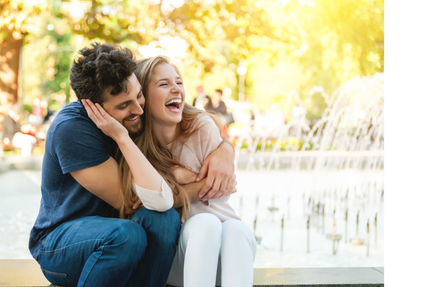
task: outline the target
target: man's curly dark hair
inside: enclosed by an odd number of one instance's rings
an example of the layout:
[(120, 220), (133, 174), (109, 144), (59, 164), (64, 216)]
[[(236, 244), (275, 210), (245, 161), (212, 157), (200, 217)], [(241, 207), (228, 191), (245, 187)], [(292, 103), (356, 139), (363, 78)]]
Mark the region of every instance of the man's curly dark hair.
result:
[(89, 47), (86, 47), (78, 51), (78, 58), (74, 60), (71, 69), (70, 78), (71, 86), (79, 100), (85, 99), (89, 99), (96, 103), (102, 104), (104, 100), (103, 95), (106, 91), (114, 96), (127, 91), (127, 79), (133, 73), (136, 68), (136, 64), (134, 60), (134, 54), (127, 48), (111, 44), (101, 44), (98, 42), (92, 42)]

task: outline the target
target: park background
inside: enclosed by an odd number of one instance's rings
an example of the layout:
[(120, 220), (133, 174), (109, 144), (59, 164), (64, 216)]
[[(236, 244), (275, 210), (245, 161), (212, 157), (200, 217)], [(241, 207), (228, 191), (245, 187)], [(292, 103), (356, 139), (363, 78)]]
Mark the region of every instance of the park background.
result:
[[(218, 87), (227, 92), (223, 97), (251, 102), (262, 113), (279, 108), (289, 110), (295, 105), (293, 100), (285, 107), (286, 94), (296, 90), (303, 101), (313, 86), (321, 86), (329, 96), (343, 83), (356, 77), (373, 75), (384, 71), (384, 1), (378, 0), (321, 1), (301, 0), (233, 0), (219, 1), (214, 0), (196, 1), (171, 0), (131, 1), (98, 1), (2, 0), (0, 29), (1, 59), (0, 103), (4, 110), (7, 103), (21, 101), (25, 109), (31, 110), (33, 98), (40, 98), (48, 100), (52, 109), (59, 109), (58, 100), (67, 103), (76, 99), (69, 85), (69, 72), (72, 61), (78, 50), (94, 41), (123, 44), (141, 57), (148, 57), (157, 54), (166, 54), (183, 71), (189, 102), (196, 96), (196, 87), (202, 85), (210, 96)], [(326, 105), (321, 94), (316, 93), (308, 103), (307, 119), (312, 122), (321, 117)], [(244, 83), (241, 88), (239, 67), (245, 67)], [(286, 119), (291, 120), (291, 114), (286, 114)]]
[[(35, 99), (47, 100), (53, 112), (76, 99), (68, 79), (71, 64), (78, 50), (94, 41), (122, 44), (135, 52), (138, 58), (163, 54), (169, 56), (183, 73), (189, 104), (195, 98), (198, 85), (202, 85), (209, 96), (219, 87), (224, 91), (224, 100), (236, 119), (229, 129), (230, 138), (236, 147), (239, 193), (231, 199), (232, 206), (262, 241), (255, 265), (267, 267), (314, 266), (383, 266), (383, 150), (384, 1), (243, 1), (54, 1), (5, 1), (2, 7), (1, 44), (3, 65), (1, 86), (4, 114), (11, 103), (20, 103), (25, 120), (30, 122)], [(354, 236), (355, 224), (353, 212), (362, 213), (360, 228), (357, 221), (357, 235), (366, 236), (366, 223), (379, 213), (379, 232), (375, 232), (375, 251), (366, 257), (366, 244), (350, 248), (349, 240)], [(337, 234), (342, 229), (340, 217), (349, 210), (349, 237), (345, 235), (337, 257), (325, 235), (330, 233), (337, 215)], [(319, 153), (311, 158), (301, 152), (297, 160), (290, 152), (307, 151), (359, 152), (358, 156), (338, 156), (325, 158)], [(14, 174), (4, 176), (4, 190), (24, 176), (40, 186), (37, 174)], [(20, 216), (30, 223), (37, 209), (38, 194), (30, 193), (34, 200)], [(43, 143), (43, 135), (50, 123), (39, 127), (38, 140)], [(25, 248), (19, 255), (13, 249), (9, 256), (26, 256)], [(17, 233), (24, 247), (26, 234)], [(38, 145), (35, 154), (43, 153), (43, 145)], [(12, 202), (3, 209), (4, 215), (13, 206)], [(307, 234), (312, 248), (304, 246)], [(380, 152), (362, 156), (361, 151)], [(306, 234), (306, 218), (311, 224)], [(285, 221), (285, 232), (278, 226)], [(5, 155), (14, 155), (15, 151), (5, 151)]]
[[(412, 135), (416, 142), (423, 143), (428, 142), (428, 136), (422, 130), (423, 128), (422, 123), (427, 112), (428, 100), (423, 95), (428, 95), (428, 88), (426, 83), (428, 76), (428, 72), (426, 68), (430, 64), (428, 55), (429, 47), (429, 43), (422, 37), (425, 33), (425, 28), (430, 26), (426, 12), (429, 7), (417, 1), (410, 1), (407, 7), (398, 3), (389, 5), (391, 13), (389, 18), (390, 28), (390, 33), (387, 29), (387, 44), (390, 39), (390, 52), (387, 52), (387, 68), (389, 63), (391, 69), (385, 74), (386, 82), (391, 83), (387, 87), (386, 92), (392, 97), (386, 101), (391, 110), (387, 115), (388, 122), (391, 123), (387, 130), (386, 138), (390, 137), (392, 144), (386, 146), (385, 152), (389, 156), (386, 163), (387, 167), (385, 171), (386, 176), (391, 180), (386, 180), (386, 189), (395, 192), (408, 192), (410, 198), (417, 198), (424, 199), (429, 197), (422, 193), (422, 189), (429, 190), (425, 186), (426, 170), (422, 162), (423, 160), (428, 162), (428, 151), (425, 149), (410, 149), (412, 143), (406, 144), (404, 139), (405, 131)], [(12, 102), (15, 100), (19, 100), (28, 105), (33, 97), (41, 96), (50, 99), (51, 105), (55, 106), (57, 101), (70, 99), (70, 93), (67, 92), (67, 83), (63, 92), (56, 95), (62, 95), (56, 99), (50, 96), (64, 89), (60, 85), (64, 82), (56, 79), (61, 79), (58, 71), (63, 70), (55, 59), (63, 59), (64, 57), (56, 57), (49, 51), (49, 45), (54, 44), (51, 48), (55, 48), (61, 45), (61, 41), (52, 36), (42, 37), (43, 33), (49, 34), (49, 24), (45, 22), (48, 5), (42, 1), (25, 1), (29, 3), (30, 9), (22, 16), (18, 18), (18, 16), (22, 11), (9, 17), (9, 22), (3, 21), (6, 17), (2, 18), (1, 33), (1, 56), (5, 55), (4, 50), (7, 38), (11, 39), (10, 35), (13, 33), (17, 39), (25, 40), (22, 42), (18, 40), (18, 44), (24, 44), (22, 52), (25, 58), (26, 49), (44, 38), (46, 42), (45, 46), (39, 47), (39, 53), (36, 52), (36, 45), (31, 49), (36, 55), (26, 59), (23, 64), (30, 65), (30, 69), (22, 70), (38, 76), (33, 76), (33, 84), (31, 84), (31, 77), (26, 75), (30, 79), (22, 84), (11, 85), (6, 88), (13, 90), (5, 97), (3, 93), (1, 97), (1, 106), (3, 109), (5, 101)], [(403, 280), (403, 286), (412, 285), (412, 282), (422, 283), (420, 275), (426, 272), (425, 266), (419, 258), (428, 258), (428, 248), (424, 247), (428, 245), (422, 232), (422, 222), (417, 222), (411, 219), (423, 218), (422, 210), (426, 209), (426, 200), (411, 200), (410, 205), (403, 201), (404, 196), (390, 197), (390, 204), (387, 204), (387, 211), (392, 219), (387, 229), (387, 233), (392, 239), (387, 244), (389, 251), (386, 255), (386, 266), (390, 266), (387, 277), (391, 283), (395, 281), (400, 284), (399, 278)], [(350, 77), (343, 78), (343, 81), (350, 79), (355, 75), (366, 75), (361, 68), (363, 66), (357, 62), (374, 62), (375, 57), (370, 57), (373, 61), (364, 56), (360, 56), (360, 60), (354, 59), (350, 62), (342, 60), (347, 59), (347, 51), (342, 52), (345, 45), (338, 43), (346, 43), (338, 40), (338, 32), (342, 31), (342, 27), (335, 27), (340, 23), (333, 21), (336, 25), (328, 26), (335, 32), (330, 34), (337, 40), (322, 41), (325, 39), (330, 39), (330, 36), (325, 37), (321, 36), (314, 37), (313, 40), (324, 48), (322, 50), (314, 49), (309, 45), (301, 50), (312, 51), (315, 53), (315, 58), (308, 56), (311, 62), (315, 61), (317, 68), (322, 66), (323, 50), (330, 51), (324, 58), (328, 60), (331, 50), (334, 59), (325, 62), (324, 70), (319, 72), (319, 81), (317, 75), (318, 70), (313, 72), (313, 77), (308, 76), (308, 81), (316, 81), (327, 90), (334, 89), (342, 83), (342, 76), (348, 75), (343, 72), (339, 73), (340, 77), (333, 71), (339, 71), (343, 64), (348, 72), (353, 71)], [(313, 14), (301, 15), (300, 22), (304, 23), (304, 19), (308, 16), (308, 25), (312, 24), (312, 16), (316, 23), (322, 18), (326, 18), (326, 22), (318, 22), (322, 25), (314, 25), (315, 31), (327, 31), (325, 24), (340, 16), (328, 13), (332, 7), (334, 12), (339, 3), (333, 1), (330, 6), (331, 8), (321, 14)], [(282, 62), (282, 56), (290, 60), (284, 61), (296, 64), (303, 60), (302, 65), (305, 69), (298, 73), (300, 78), (306, 78), (303, 71), (310, 71), (309, 66), (304, 65), (306, 57), (297, 54), (293, 57), (293, 53), (294, 49), (288, 50), (279, 49)], [(84, 34), (85, 30), (77, 33), (71, 29), (72, 25), (67, 28), (71, 30), (74, 39), (71, 43), (64, 46), (74, 47), (74, 51), (66, 52), (67, 48), (63, 50), (56, 50), (56, 53), (70, 54), (70, 58), (81, 47), (77, 47), (72, 42), (77, 40), (76, 34)], [(18, 7), (22, 7), (23, 1), (2, 1), (1, 6), (1, 11), (7, 11), (11, 14), (10, 6)], [(253, 82), (249, 80), (247, 73), (245, 99), (250, 99), (255, 96), (263, 97), (264, 94), (252, 94), (248, 89), (253, 89)], [(235, 75), (236, 79), (236, 85), (231, 84), (232, 96), (238, 98), (239, 94), (238, 75)], [(367, 75), (371, 75), (379, 71), (383, 71), (384, 56), (378, 61), (382, 62), (382, 66), (378, 68), (375, 64), (370, 64), (370, 68), (375, 69)], [(262, 62), (263, 66), (271, 65), (272, 66), (279, 61), (270, 61), (272, 54), (277, 55), (270, 52), (266, 59)], [(402, 242), (410, 242), (410, 233), (402, 231), (407, 225), (406, 229), (414, 231), (414, 240), (415, 244), (405, 244)], [(303, 42), (297, 39), (304, 39), (297, 36), (295, 41), (296, 46), (292, 45), (290, 47), (295, 47), (296, 52), (301, 49)], [(193, 88), (192, 78), (187, 79), (187, 90), (192, 97)], [(304, 10), (309, 8), (299, 6), (295, 1), (277, 1), (277, 3), (288, 3), (289, 7), (296, 5)], [(71, 20), (69, 16), (59, 14), (55, 20), (60, 21), (66, 19), (66, 23)], [(364, 31), (363, 25), (355, 23), (356, 30), (352, 30), (355, 32)], [(273, 96), (276, 92), (269, 96), (276, 104), (276, 97), (281, 98), (283, 94), (281, 91), (277, 96)], [(404, 217), (402, 213), (397, 212), (400, 204), (404, 204), (401, 210), (408, 214), (408, 217)], [(298, 21), (297, 11), (291, 9), (292, 15), (297, 15), (289, 18)], [(277, 45), (267, 45), (266, 51), (274, 51)], [(286, 85), (287, 77), (284, 77), (282, 83), (278, 78), (277, 85)], [(274, 83), (276, 79), (272, 73), (272, 77), (267, 77), (268, 83)], [(50, 82), (56, 83), (61, 89), (56, 87), (47, 89)], [(353, 37), (350, 29), (350, 33), (344, 32), (342, 38)], [(235, 61), (228, 62), (237, 66), (242, 58), (238, 57)], [(206, 49), (209, 44), (215, 40), (212, 36), (203, 47)], [(263, 27), (268, 25), (273, 18), (266, 18)], [(82, 42), (82, 46), (90, 41), (84, 36)], [(305, 80), (300, 81), (300, 89), (305, 86)], [(55, 74), (54, 80), (50, 81), (50, 80), (49, 74)], [(248, 74), (251, 71), (249, 66), (251, 62), (247, 60)], [(354, 6), (353, 2), (363, 2), (361, 1), (344, 1)], [(412, 276), (401, 276), (405, 272), (409, 274), (415, 274)], [(142, 45), (148, 45), (151, 41), (141, 42)], [(263, 46), (263, 41), (255, 41), (261, 46)], [(292, 30), (299, 31), (296, 26), (292, 26)], [(20, 88), (21, 90), (21, 98), (17, 97)], [(398, 15), (402, 15), (402, 20), (398, 21)], [(234, 38), (238, 46), (242, 43)], [(199, 52), (205, 51), (197, 45)], [(306, 91), (299, 91), (301, 95), (305, 95)], [(344, 17), (346, 21), (350, 20), (348, 15)], [(31, 66), (40, 60), (41, 64)], [(406, 12), (410, 9), (413, 10), (413, 14)], [(309, 34), (305, 33), (300, 35), (309, 37)], [(263, 0), (264, 4), (273, 2)], [(303, 6), (306, 2), (297, 2)], [(196, 57), (197, 53), (192, 53), (192, 57)], [(66, 80), (66, 84), (68, 75), (62, 77)], [(400, 152), (408, 149), (408, 153)], [(101, 36), (103, 42), (106, 36)], [(278, 13), (282, 9), (275, 9)], [(289, 33), (281, 33), (277, 35), (283, 35)], [(330, 45), (332, 49), (325, 49)], [(234, 66), (231, 69), (234, 75)], [(361, 72), (354, 74), (358, 69)], [(267, 85), (266, 89), (273, 88)], [(205, 71), (203, 75), (210, 74)], [(194, 7), (199, 7), (196, 2)], [(330, 74), (330, 66), (333, 67)], [(97, 1), (92, 3), (101, 4)], [(365, 38), (364, 43), (369, 40)], [(268, 103), (262, 105), (267, 107)], [(199, 15), (192, 15), (193, 18)], [(119, 20), (112, 21), (119, 23)], [(15, 19), (20, 19), (20, 21), (15, 21)], [(323, 41), (327, 45), (322, 45)], [(382, 50), (378, 50), (383, 53), (383, 45)], [(354, 58), (358, 55), (354, 53)], [(224, 68), (229, 67), (224, 64)], [(2, 75), (2, 80), (6, 78)], [(406, 96), (408, 100), (403, 100)], [(357, 43), (360, 41), (351, 41)], [(279, 60), (278, 56), (274, 58)], [(347, 67), (356, 67), (351, 69)], [(211, 82), (208, 76), (208, 82)], [(329, 80), (323, 80), (324, 77)], [(313, 86), (310, 83), (308, 87)], [(264, 6), (263, 11), (267, 8)], [(309, 2), (311, 6), (313, 2)], [(349, 7), (345, 7), (347, 11)], [(235, 50), (233, 48), (230, 53)], [(12, 58), (16, 59), (16, 55)], [(329, 85), (333, 82), (333, 86)], [(198, 58), (202, 60), (205, 58)], [(127, 45), (124, 41), (123, 44)], [(108, 1), (102, 3), (108, 3)]]

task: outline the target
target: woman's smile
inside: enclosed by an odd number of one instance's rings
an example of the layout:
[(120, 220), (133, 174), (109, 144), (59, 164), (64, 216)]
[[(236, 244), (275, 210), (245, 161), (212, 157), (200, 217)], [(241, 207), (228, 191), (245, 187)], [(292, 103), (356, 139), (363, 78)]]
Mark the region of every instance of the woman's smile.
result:
[(169, 112), (176, 113), (174, 114), (181, 113), (181, 106), (182, 100), (180, 97), (176, 97), (171, 99), (165, 104), (165, 106)]

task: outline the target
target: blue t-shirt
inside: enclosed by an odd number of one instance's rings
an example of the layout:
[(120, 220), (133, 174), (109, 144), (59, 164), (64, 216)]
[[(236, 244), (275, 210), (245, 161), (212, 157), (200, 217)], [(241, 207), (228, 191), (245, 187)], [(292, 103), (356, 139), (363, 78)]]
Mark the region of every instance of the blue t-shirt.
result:
[[(39, 243), (52, 231), (62, 223), (87, 216), (117, 217), (118, 213), (114, 208), (84, 188), (72, 177), (71, 172), (102, 164), (115, 154), (117, 146), (115, 142), (98, 128), (88, 116), (86, 111), (80, 102), (76, 101), (63, 108), (58, 114), (49, 128), (46, 139), (42, 170), (42, 180), (41, 189), (42, 197), (38, 216), (30, 234), (29, 249), (36, 261), (39, 253)], [(93, 180), (103, 180), (98, 177)]]

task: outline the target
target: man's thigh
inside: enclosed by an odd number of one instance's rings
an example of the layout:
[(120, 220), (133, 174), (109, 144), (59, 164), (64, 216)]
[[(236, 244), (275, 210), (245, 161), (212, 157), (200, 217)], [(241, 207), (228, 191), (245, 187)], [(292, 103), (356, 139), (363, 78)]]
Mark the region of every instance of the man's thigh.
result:
[[(125, 225), (136, 224), (128, 220), (112, 218), (107, 218), (96, 216), (82, 218), (64, 223), (51, 232), (41, 243), (39, 256), (37, 258), (40, 265), (45, 274), (62, 277), (67, 281), (71, 281), (72, 284), (76, 284), (85, 265), (89, 257), (104, 243), (122, 232)], [(146, 242), (141, 243), (146, 245)]]

